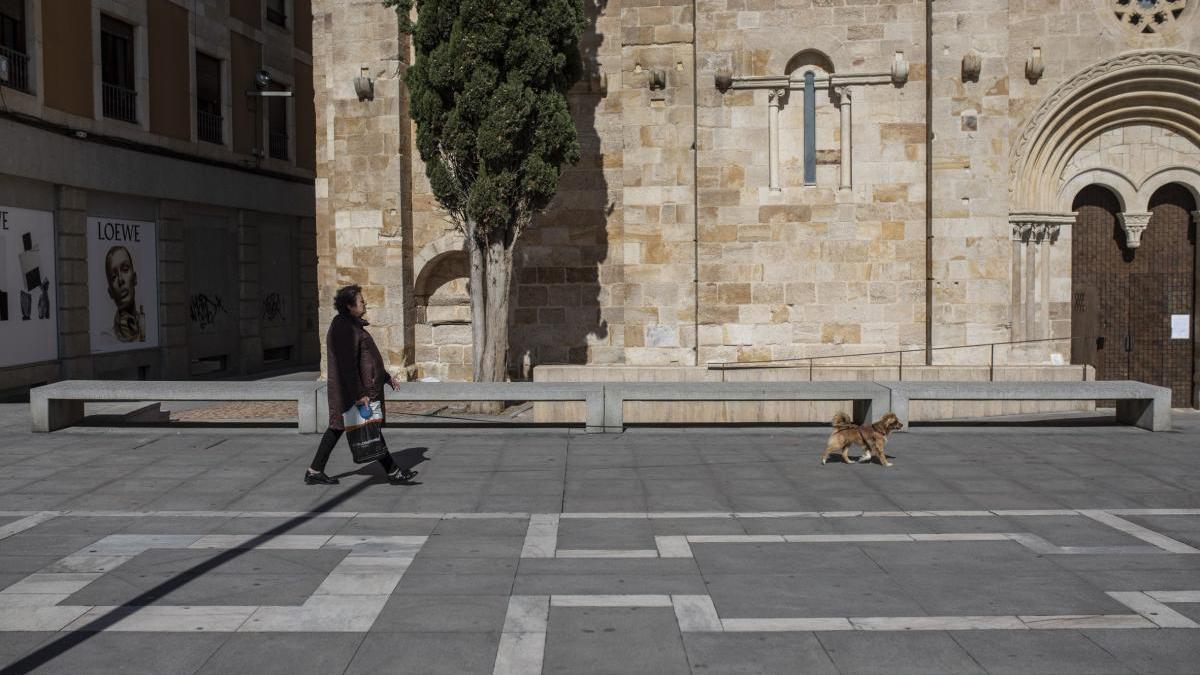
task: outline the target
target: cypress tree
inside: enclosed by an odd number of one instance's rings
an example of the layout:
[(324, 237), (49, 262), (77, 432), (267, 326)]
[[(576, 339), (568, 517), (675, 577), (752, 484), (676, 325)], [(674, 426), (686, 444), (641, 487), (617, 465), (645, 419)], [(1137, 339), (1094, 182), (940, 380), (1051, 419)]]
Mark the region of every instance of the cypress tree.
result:
[(583, 73), (578, 41), (585, 22), (581, 0), (384, 0), (385, 5), (396, 7), (402, 31), (410, 35), (416, 56), (406, 75), (410, 115), (416, 124), (416, 144), (435, 198), (464, 236), (469, 257), (475, 381), (501, 381), (506, 378), (509, 304), (514, 246), (537, 212), (544, 210), (555, 194), (562, 168), (579, 161), (580, 149), (566, 94)]

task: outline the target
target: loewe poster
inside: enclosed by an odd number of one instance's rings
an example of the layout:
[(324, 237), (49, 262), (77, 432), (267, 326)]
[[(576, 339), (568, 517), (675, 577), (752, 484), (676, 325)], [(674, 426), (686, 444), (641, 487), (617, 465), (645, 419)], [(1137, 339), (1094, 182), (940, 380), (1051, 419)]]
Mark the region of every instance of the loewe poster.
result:
[(90, 333), (91, 351), (95, 353), (158, 347), (158, 300), (156, 231), (154, 222), (92, 217), (87, 224)]
[(57, 340), (56, 263), (54, 240), (53, 213), (15, 208), (0, 205), (0, 367), (56, 360), (58, 356)]

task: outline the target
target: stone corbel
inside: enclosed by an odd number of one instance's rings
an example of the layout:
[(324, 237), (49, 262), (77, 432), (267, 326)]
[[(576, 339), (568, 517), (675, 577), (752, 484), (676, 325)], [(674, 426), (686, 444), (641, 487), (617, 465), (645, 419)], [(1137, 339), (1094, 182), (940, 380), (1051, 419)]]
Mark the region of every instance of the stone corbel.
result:
[(1122, 213), (1118, 214), (1119, 221), (1126, 236), (1126, 247), (1130, 249), (1137, 249), (1140, 245), (1140, 240), (1143, 233), (1147, 227), (1152, 214), (1148, 212), (1144, 213), (1134, 212), (1132, 213)]

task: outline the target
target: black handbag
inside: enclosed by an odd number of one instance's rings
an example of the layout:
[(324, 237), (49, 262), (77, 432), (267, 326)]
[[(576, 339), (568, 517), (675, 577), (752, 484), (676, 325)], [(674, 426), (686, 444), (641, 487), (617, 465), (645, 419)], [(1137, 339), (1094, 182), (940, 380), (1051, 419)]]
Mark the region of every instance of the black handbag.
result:
[(359, 464), (364, 464), (380, 459), (389, 452), (382, 434), (383, 418), (382, 403), (378, 401), (370, 402), (371, 412), (370, 417), (364, 418), (360, 413), (357, 405), (353, 406), (343, 414), (343, 418), (347, 439), (351, 449), (353, 461)]

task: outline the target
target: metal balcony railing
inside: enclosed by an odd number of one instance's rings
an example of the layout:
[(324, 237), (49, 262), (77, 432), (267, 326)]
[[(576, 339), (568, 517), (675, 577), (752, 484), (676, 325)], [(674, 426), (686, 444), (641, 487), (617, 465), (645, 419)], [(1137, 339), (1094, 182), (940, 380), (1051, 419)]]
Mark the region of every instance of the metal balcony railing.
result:
[(197, 134), (198, 140), (215, 144), (223, 144), (223, 118), (221, 115), (202, 110), (197, 110)]
[(268, 146), (269, 156), (275, 159), (285, 160), (289, 160), (288, 136), (286, 132), (272, 131), (269, 133)]
[(136, 124), (137, 120), (137, 91), (115, 85), (104, 83), (102, 87), (102, 98), (103, 116)]
[(26, 92), (30, 92), (29, 83), (29, 55), (0, 45), (0, 55), (6, 58), (8, 62), (8, 77), (7, 81), (0, 83), (11, 88)]

